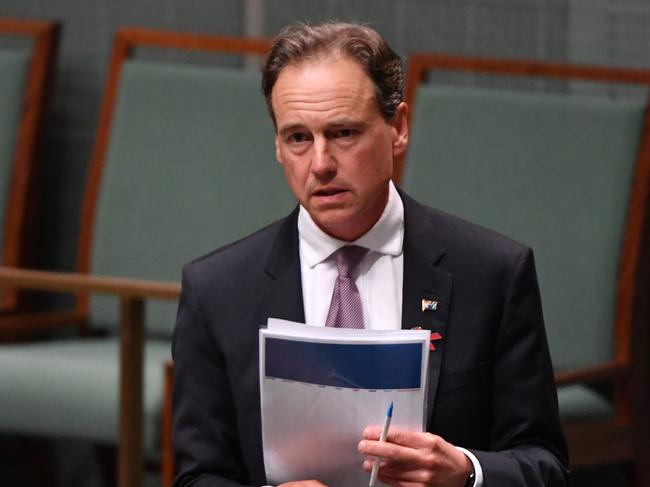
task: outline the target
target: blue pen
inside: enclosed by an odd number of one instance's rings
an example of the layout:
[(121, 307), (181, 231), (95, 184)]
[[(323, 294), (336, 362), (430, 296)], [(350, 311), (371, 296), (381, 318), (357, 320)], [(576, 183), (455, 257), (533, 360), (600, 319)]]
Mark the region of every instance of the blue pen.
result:
[[(379, 441), (385, 443), (388, 432), (392, 417), (393, 409), (393, 402), (391, 402), (388, 408)], [(380, 460), (377, 458), (374, 463), (370, 478), (369, 487), (373, 487), (376, 481), (378, 475)]]

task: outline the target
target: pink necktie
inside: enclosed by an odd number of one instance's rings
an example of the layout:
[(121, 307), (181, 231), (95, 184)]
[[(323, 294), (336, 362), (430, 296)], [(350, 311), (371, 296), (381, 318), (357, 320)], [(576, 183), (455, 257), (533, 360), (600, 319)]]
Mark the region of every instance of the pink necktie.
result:
[(346, 246), (341, 248), (334, 253), (338, 273), (333, 292), (330, 306), (325, 326), (333, 327), (364, 329), (363, 310), (359, 292), (351, 276), (352, 273), (366, 254), (368, 249), (357, 246)]

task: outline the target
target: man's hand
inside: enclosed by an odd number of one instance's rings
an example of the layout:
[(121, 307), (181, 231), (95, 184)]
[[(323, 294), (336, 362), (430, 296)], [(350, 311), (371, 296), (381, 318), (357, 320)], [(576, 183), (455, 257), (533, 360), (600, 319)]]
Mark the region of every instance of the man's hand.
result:
[(307, 480), (303, 481), (294, 481), (282, 484), (276, 487), (327, 487), (327, 486), (318, 481), (314, 480)]
[[(463, 487), (471, 471), (471, 462), (465, 454), (440, 437), (429, 433), (424, 433), (395, 428), (391, 428), (385, 442), (379, 442), (381, 427), (369, 427), (364, 430), (363, 439), (359, 444), (359, 451), (366, 455), (379, 457), (376, 461), (380, 461), (379, 478), (382, 482), (395, 487), (435, 486), (440, 487)], [(373, 460), (366, 460), (362, 466), (368, 472), (372, 471)]]

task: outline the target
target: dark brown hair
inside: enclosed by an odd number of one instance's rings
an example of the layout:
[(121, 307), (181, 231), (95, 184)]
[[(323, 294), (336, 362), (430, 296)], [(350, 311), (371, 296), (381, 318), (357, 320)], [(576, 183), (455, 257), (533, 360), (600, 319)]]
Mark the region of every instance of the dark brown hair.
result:
[(386, 120), (391, 120), (398, 105), (403, 99), (404, 78), (401, 59), (375, 30), (362, 25), (347, 23), (329, 22), (315, 25), (297, 24), (284, 28), (273, 40), (262, 67), (262, 88), (270, 115), (276, 124), (271, 99), (272, 90), (282, 69), (290, 65), (295, 65), (324, 56), (332, 54), (343, 54), (358, 62), (376, 86), (376, 98), (380, 111)]

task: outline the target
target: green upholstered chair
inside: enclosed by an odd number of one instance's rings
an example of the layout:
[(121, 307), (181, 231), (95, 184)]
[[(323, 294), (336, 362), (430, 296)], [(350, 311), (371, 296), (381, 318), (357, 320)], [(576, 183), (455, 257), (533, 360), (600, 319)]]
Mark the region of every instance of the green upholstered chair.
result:
[[(58, 35), (58, 26), (55, 22), (41, 21), (27, 21), (0, 17), (0, 265), (17, 267), (29, 265), (33, 262), (34, 208), (35, 187), (38, 165), (38, 151), (41, 138)], [(3, 289), (0, 293), (0, 339), (9, 339), (12, 335), (9, 321), (3, 318), (20, 309), (24, 310), (28, 305), (24, 295), (13, 290)]]
[(648, 268), (640, 269), (649, 248), (643, 239), (647, 233), (648, 189), (650, 182), (650, 131), (646, 101), (452, 85), (427, 81), (426, 74), (432, 70), (543, 77), (640, 84), (650, 88), (650, 72), (457, 58), (434, 55), (412, 55), (407, 92), (412, 110), (410, 147), (403, 167), (395, 174), (404, 189), (421, 201), (490, 228), (530, 245), (535, 253), (549, 343), (557, 375), (560, 411), (567, 435), (573, 467), (635, 459), (644, 464), (636, 428), (648, 419), (638, 399), (639, 352), (634, 341), (649, 323), (639, 321), (638, 303), (646, 299), (641, 285)]
[[(259, 71), (224, 67), (201, 56), (201, 62), (152, 61), (166, 56), (157, 54), (168, 49), (259, 54), (266, 49), (266, 41), (223, 38), (123, 28), (116, 37), (93, 159), (89, 172), (81, 220), (78, 272), (151, 280), (178, 281), (183, 263), (239, 238), (288, 213), (295, 205), (274, 156), (274, 132), (260, 89)], [(0, 383), (4, 384), (0, 402), (0, 429), (43, 435), (72, 436), (110, 443), (118, 441), (118, 332), (119, 312), (116, 298), (79, 296), (75, 307), (87, 317), (86, 338), (25, 344), (0, 349)], [(144, 359), (143, 444), (146, 458), (158, 456), (160, 447), (160, 421), (165, 363), (171, 355), (170, 340), (175, 320), (176, 302), (146, 302)], [(139, 485), (138, 473), (124, 474), (120, 471), (120, 485)], [(122, 384), (138, 371), (137, 360), (132, 369), (123, 371)], [(137, 451), (124, 460), (138, 463)], [(34, 363), (49, 364), (37, 374)], [(124, 435), (120, 445), (130, 442)]]

